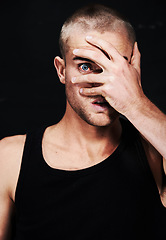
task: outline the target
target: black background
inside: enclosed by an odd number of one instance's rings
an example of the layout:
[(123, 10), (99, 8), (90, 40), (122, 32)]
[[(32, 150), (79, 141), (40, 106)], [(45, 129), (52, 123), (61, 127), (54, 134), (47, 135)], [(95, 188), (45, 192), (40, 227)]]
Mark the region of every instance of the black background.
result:
[[(59, 54), (58, 38), (61, 27), (67, 16), (71, 14), (75, 9), (91, 2), (86, 0), (82, 1), (46, 0), (12, 1), (4, 0), (0, 0), (0, 37), (1, 41), (0, 46), (0, 138), (11, 135), (24, 133), (31, 128), (45, 124), (53, 124), (59, 121), (63, 115), (65, 110), (65, 101), (64, 86), (60, 84), (53, 64), (54, 57)], [(137, 0), (133, 1), (121, 0), (102, 1), (90, 1), (93, 2), (106, 4), (118, 10), (127, 16), (135, 28), (139, 47), (142, 55), (142, 83), (145, 94), (163, 111), (166, 112), (166, 78), (165, 74), (166, 68), (166, 0)], [(160, 231), (161, 238), (165, 240), (163, 232), (165, 221), (165, 217), (161, 209), (158, 214), (157, 219)], [(163, 224), (161, 224), (161, 219), (163, 219)]]
[[(41, 1), (37, 0), (31, 1), (4, 1), (0, 0), (0, 29), (1, 35), (0, 54), (1, 56), (0, 69), (0, 137), (16, 134), (24, 133), (31, 128), (45, 124), (53, 124), (60, 120), (64, 113), (65, 109), (65, 101), (64, 86), (60, 84), (54, 68), (53, 61), (54, 57), (59, 54), (58, 38), (61, 27), (66, 17), (76, 9), (90, 2), (91, 1), (62, 1), (49, 0)], [(166, 1), (159, 0), (143, 1), (137, 0), (133, 1), (115, 0), (105, 1), (92, 1), (93, 2), (106, 4), (118, 10), (127, 16), (135, 28), (137, 36), (138, 45), (142, 55), (142, 83), (145, 94), (163, 111), (166, 112), (166, 106), (165, 102), (166, 98), (165, 92), (166, 88), (166, 79), (165, 75), (166, 63), (165, 57), (166, 51), (166, 16)]]

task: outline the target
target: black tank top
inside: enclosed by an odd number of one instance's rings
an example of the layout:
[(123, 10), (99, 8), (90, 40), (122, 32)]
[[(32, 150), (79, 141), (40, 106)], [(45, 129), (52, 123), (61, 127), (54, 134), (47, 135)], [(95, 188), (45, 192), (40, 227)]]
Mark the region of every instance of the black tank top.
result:
[(45, 128), (42, 128), (27, 134), (20, 173), (17, 186), (15, 203), (17, 212), (15, 240), (58, 240), (63, 239), (68, 240), (117, 240), (126, 239), (130, 240), (143, 239), (158, 239), (156, 235), (155, 218), (155, 212), (160, 202), (158, 191), (147, 161), (138, 133), (131, 124), (123, 120), (122, 122), (123, 132), (121, 142), (117, 149), (106, 159), (100, 163), (91, 167), (85, 169), (73, 171), (69, 171), (51, 168), (45, 161), (42, 154), (42, 138)]

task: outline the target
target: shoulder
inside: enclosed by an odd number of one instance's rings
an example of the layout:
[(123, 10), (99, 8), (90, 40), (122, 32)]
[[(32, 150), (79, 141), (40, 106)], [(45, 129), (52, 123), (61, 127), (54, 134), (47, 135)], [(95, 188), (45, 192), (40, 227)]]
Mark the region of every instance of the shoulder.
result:
[(10, 198), (14, 199), (14, 194), (18, 178), (22, 157), (24, 147), (26, 136), (27, 135), (16, 135), (18, 136), (7, 137), (1, 140), (0, 143), (0, 173), (1, 179), (0, 188), (3, 186), (4, 191), (8, 191)]
[(3, 154), (4, 153), (9, 150), (9, 149), (14, 150), (17, 148), (19, 148), (23, 147), (24, 143), (25, 143), (26, 135), (14, 135), (16, 136), (12, 136), (4, 138), (0, 140), (0, 150)]
[(22, 155), (23, 150), (26, 137), (26, 135), (17, 135), (15, 136), (7, 137), (1, 140), (0, 143), (0, 170), (2, 167), (4, 168), (10, 164), (16, 163), (16, 159)]

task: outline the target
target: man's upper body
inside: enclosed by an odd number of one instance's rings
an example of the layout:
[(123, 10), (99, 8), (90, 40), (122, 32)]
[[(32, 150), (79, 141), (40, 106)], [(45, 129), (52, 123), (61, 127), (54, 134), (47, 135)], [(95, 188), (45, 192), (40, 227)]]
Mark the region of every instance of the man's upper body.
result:
[[(65, 31), (70, 36), (64, 42), (67, 47), (65, 47), (65, 58), (55, 57), (55, 65), (60, 81), (65, 85), (67, 102), (65, 115), (58, 124), (49, 127), (45, 130), (42, 141), (42, 150), (44, 158), (48, 165), (55, 169), (61, 169), (70, 171), (74, 171), (87, 168), (95, 165), (101, 162), (113, 153), (120, 144), (122, 132), (122, 128), (119, 118), (119, 113), (125, 116), (135, 127), (140, 133), (147, 158), (156, 183), (161, 200), (164, 206), (166, 206), (166, 198), (165, 187), (163, 181), (163, 172), (165, 171), (166, 147), (166, 117), (144, 94), (141, 86), (140, 73), (140, 54), (136, 43), (132, 42), (126, 29), (121, 22), (114, 24), (114, 30), (107, 28), (102, 29), (102, 25), (97, 27), (87, 27), (87, 22), (81, 25), (75, 24)], [(26, 135), (10, 137), (3, 139), (0, 144), (0, 229), (0, 240), (9, 239), (10, 220), (13, 213), (16, 189), (19, 176)]]

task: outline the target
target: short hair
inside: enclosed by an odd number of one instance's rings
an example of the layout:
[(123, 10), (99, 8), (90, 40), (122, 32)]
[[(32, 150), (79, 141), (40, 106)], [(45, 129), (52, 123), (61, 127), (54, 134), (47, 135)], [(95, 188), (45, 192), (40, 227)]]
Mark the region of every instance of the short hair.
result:
[(103, 33), (106, 31), (110, 31), (115, 32), (125, 30), (128, 38), (131, 43), (132, 47), (133, 46), (135, 41), (136, 41), (136, 37), (134, 29), (128, 20), (118, 12), (115, 10), (109, 7), (99, 4), (91, 4), (79, 9), (65, 21), (62, 27), (60, 34), (59, 42), (60, 50), (62, 56), (65, 60), (65, 55), (68, 49), (68, 43), (67, 45), (70, 35), (71, 35), (73, 30), (78, 27), (79, 28), (83, 30), (95, 30), (101, 32), (99, 33)]

